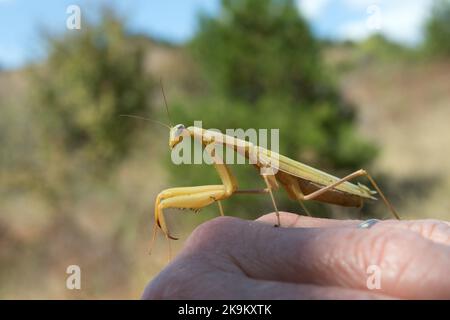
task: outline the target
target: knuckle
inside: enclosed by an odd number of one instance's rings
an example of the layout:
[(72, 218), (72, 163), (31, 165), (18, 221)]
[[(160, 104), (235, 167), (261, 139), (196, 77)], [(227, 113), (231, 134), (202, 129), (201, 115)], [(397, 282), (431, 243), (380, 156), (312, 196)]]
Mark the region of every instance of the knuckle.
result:
[(374, 265), (372, 264), (378, 265), (382, 264), (395, 248), (396, 243), (399, 238), (398, 231), (390, 231), (383, 229), (373, 233), (367, 236), (362, 238), (360, 242), (360, 247), (362, 251), (363, 257), (364, 266)]
[(366, 269), (371, 265), (376, 265), (389, 274), (394, 278), (399, 278), (406, 270), (408, 266), (417, 252), (421, 252), (424, 248), (422, 247), (425, 245), (423, 241), (417, 241), (421, 238), (416, 234), (402, 230), (380, 228), (375, 232), (361, 238), (359, 245), (359, 252), (362, 259), (361, 263)]
[(407, 224), (407, 228), (412, 231), (416, 232), (425, 238), (429, 239), (433, 241), (440, 242), (446, 244), (450, 244), (450, 226), (446, 223), (442, 221), (429, 219), (430, 220), (425, 220), (413, 221)]
[(186, 249), (197, 251), (199, 250), (210, 249), (217, 246), (220, 243), (227, 243), (239, 227), (239, 219), (227, 216), (224, 217), (219, 217), (208, 221), (198, 226), (191, 234), (186, 241)]

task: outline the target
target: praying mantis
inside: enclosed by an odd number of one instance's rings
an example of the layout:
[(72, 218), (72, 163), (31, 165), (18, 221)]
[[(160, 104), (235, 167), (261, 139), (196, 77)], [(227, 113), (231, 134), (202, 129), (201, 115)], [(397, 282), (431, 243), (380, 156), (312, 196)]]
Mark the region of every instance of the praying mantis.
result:
[[(169, 128), (169, 148), (173, 150), (183, 139), (193, 139), (199, 141), (212, 159), (214, 167), (218, 174), (222, 184), (197, 186), (168, 188), (160, 192), (156, 198), (154, 208), (154, 221), (151, 248), (154, 242), (158, 228), (162, 231), (167, 239), (178, 240), (169, 232), (164, 215), (164, 210), (169, 208), (190, 209), (197, 211), (215, 202), (218, 203), (220, 214), (224, 215), (223, 207), (221, 202), (235, 194), (269, 194), (277, 219), (276, 227), (281, 227), (280, 214), (273, 192), (283, 186), (289, 198), (298, 202), (307, 215), (311, 216), (303, 202), (312, 200), (347, 207), (362, 207), (365, 200), (378, 200), (373, 196), (378, 193), (387, 208), (396, 219), (400, 219), (399, 215), (370, 174), (364, 169), (358, 170), (342, 178), (337, 177), (247, 141), (218, 132), (192, 126), (187, 127), (182, 124), (172, 126), (164, 125)], [(217, 145), (231, 149), (247, 159), (258, 169), (261, 177), (265, 183), (266, 188), (257, 190), (239, 190), (238, 184), (229, 167), (215, 151)], [(360, 183), (354, 184), (349, 181), (359, 177), (366, 177), (376, 191)], [(164, 91), (161, 85), (167, 112), (170, 118)]]
[[(291, 199), (298, 201), (305, 212), (310, 215), (303, 202), (311, 200), (348, 207), (362, 207), (364, 200), (376, 200), (374, 194), (378, 193), (389, 210), (395, 218), (399, 220), (399, 215), (369, 173), (362, 169), (356, 171), (343, 178), (339, 178), (287, 157), (256, 145), (250, 142), (226, 135), (218, 132), (192, 126), (186, 127), (181, 123), (170, 128), (169, 139), (169, 147), (172, 149), (185, 138), (195, 139), (201, 143), (213, 160), (213, 164), (223, 184), (171, 188), (161, 191), (156, 198), (155, 205), (153, 239), (158, 226), (168, 239), (178, 240), (171, 235), (166, 224), (163, 210), (169, 208), (181, 208), (198, 210), (217, 201), (220, 211), (220, 215), (224, 215), (221, 201), (239, 193), (266, 193), (270, 196), (277, 218), (277, 226), (281, 226), (280, 216), (273, 192), (281, 186), (285, 189)], [(254, 166), (259, 169), (267, 169), (265, 174), (260, 170), (260, 174), (266, 185), (266, 189), (256, 190), (239, 190), (236, 179), (227, 165), (214, 151), (214, 144), (224, 145), (234, 150), (246, 158), (252, 158)], [(360, 183), (354, 184), (348, 181), (364, 175), (376, 190), (372, 190)]]

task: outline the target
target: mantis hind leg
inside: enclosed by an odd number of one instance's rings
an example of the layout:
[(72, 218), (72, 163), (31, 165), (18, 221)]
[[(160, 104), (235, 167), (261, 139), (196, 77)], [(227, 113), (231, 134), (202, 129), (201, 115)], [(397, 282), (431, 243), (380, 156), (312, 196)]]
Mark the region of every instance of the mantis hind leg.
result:
[(365, 176), (376, 190), (381, 197), (384, 203), (393, 216), (400, 221), (400, 217), (392, 205), (381, 190), (378, 185), (372, 177), (365, 170), (361, 169), (356, 171), (328, 186), (322, 188), (314, 192), (304, 196), (302, 200), (311, 200), (345, 182), (361, 176)]
[(308, 216), (312, 217), (312, 215), (309, 211), (304, 203), (304, 202), (300, 197), (297, 199), (300, 204), (300, 205), (304, 211)]
[(304, 211), (308, 216), (312, 216), (311, 214), (304, 203), (303, 198), (304, 200), (304, 195), (298, 183), (297, 179), (289, 175), (282, 172), (277, 173), (277, 177), (287, 192), (290, 198), (294, 200), (297, 200)]
[(304, 211), (308, 216), (312, 217), (311, 213), (310, 213), (305, 204), (303, 200), (304, 199), (304, 195), (299, 186), (298, 185), (297, 181), (295, 181), (295, 182), (291, 184), (285, 185), (285, 188), (288, 189), (288, 193), (292, 193), (292, 194), (297, 200)]

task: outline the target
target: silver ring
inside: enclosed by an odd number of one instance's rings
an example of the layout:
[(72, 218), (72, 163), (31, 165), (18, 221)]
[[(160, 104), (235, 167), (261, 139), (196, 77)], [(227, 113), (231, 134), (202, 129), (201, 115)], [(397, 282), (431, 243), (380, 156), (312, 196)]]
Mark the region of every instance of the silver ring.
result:
[(358, 228), (364, 229), (368, 229), (372, 227), (374, 225), (380, 221), (377, 219), (368, 219), (368, 220), (361, 222), (358, 226)]

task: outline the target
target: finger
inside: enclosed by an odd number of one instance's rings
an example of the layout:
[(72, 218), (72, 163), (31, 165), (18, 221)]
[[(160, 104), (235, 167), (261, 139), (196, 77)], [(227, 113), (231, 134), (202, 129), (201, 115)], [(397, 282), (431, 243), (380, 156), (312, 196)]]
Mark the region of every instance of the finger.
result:
[(402, 229), (403, 230), (408, 230), (416, 233), (423, 237), (436, 243), (442, 244), (450, 247), (450, 225), (448, 222), (429, 219), (424, 220), (401, 221), (393, 220), (386, 220), (381, 222), (377, 227)]
[(278, 299), (285, 300), (354, 300), (395, 299), (395, 298), (380, 293), (335, 287), (326, 287), (314, 285), (307, 285), (248, 279), (236, 279), (225, 274), (221, 274), (212, 279), (215, 285), (209, 286), (202, 280), (197, 282), (198, 288), (190, 286), (189, 290), (183, 288), (184, 284), (179, 284), (182, 286), (181, 290), (164, 290), (156, 292), (154, 288), (149, 284), (145, 289), (141, 299), (148, 300), (186, 299), (205, 300), (274, 300)]
[(226, 253), (233, 259), (244, 274), (255, 279), (344, 287), (362, 290), (368, 290), (367, 282), (369, 278), (367, 271), (369, 266), (374, 265), (380, 269), (381, 277), (380, 293), (403, 298), (450, 298), (450, 277), (448, 277), (448, 265), (450, 265), (450, 249), (446, 246), (436, 244), (408, 230), (400, 230), (380, 228), (376, 225), (370, 229), (362, 229), (342, 227), (314, 228), (276, 228), (260, 223), (244, 221), (229, 217), (212, 220), (202, 226), (202, 233), (196, 240), (205, 251)]
[[(203, 256), (188, 256), (177, 261), (177, 263), (171, 265), (154, 279), (145, 289), (141, 299), (200, 299), (204, 300), (211, 299), (257, 300), (274, 299), (390, 299), (394, 298), (375, 291), (369, 292), (362, 290), (334, 287), (327, 287), (315, 285), (289, 283), (274, 281), (257, 280), (249, 278), (241, 273), (229, 269), (223, 270), (210, 260), (205, 260)], [(221, 261), (226, 265), (231, 262)]]
[(273, 281), (256, 280), (250, 279), (241, 283), (244, 284), (240, 293), (241, 297), (236, 299), (256, 299), (260, 300), (271, 299), (269, 300), (278, 299), (287, 300), (291, 299), (306, 300), (357, 300), (394, 299), (394, 298), (375, 291), (369, 291), (336, 287), (330, 287), (315, 285), (290, 283)]
[[(342, 220), (332, 219), (318, 218), (300, 215), (288, 212), (279, 212), (280, 216), (281, 226), (284, 227), (326, 227), (349, 226), (354, 226), (360, 223), (362, 221), (356, 220)], [(265, 223), (273, 226), (273, 225), (277, 224), (277, 218), (275, 213), (269, 213), (258, 218), (256, 221)]]
[[(428, 220), (414, 220), (410, 221), (406, 220), (384, 220), (377, 223), (377, 228), (394, 228), (404, 230), (409, 230), (415, 232), (425, 238), (434, 242), (450, 246), (450, 223), (445, 221), (426, 219)], [(356, 227), (363, 221), (359, 220), (342, 220), (315, 218), (306, 216), (302, 216), (292, 213), (284, 212), (280, 212), (280, 219), (283, 227), (345, 227)], [(276, 224), (276, 213), (270, 213), (259, 218), (255, 221), (266, 223), (270, 225)]]

